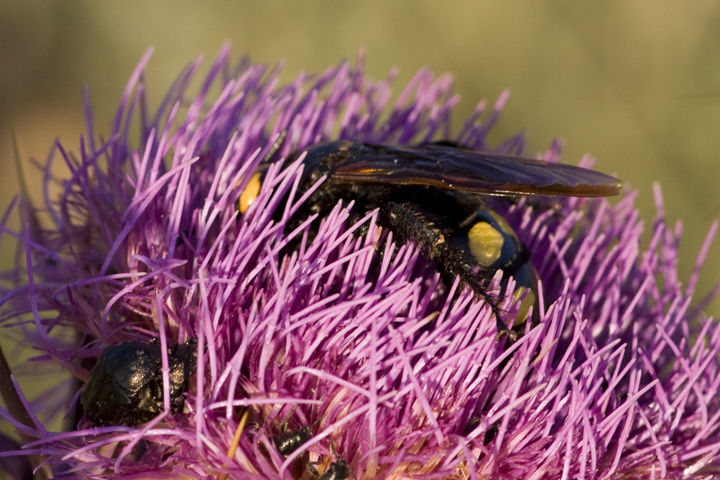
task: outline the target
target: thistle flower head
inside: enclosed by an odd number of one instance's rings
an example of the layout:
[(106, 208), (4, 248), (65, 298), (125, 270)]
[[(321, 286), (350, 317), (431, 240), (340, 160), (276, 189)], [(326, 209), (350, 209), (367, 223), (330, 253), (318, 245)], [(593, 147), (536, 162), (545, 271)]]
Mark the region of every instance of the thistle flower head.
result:
[[(491, 201), (529, 250), (541, 284), (535, 320), (514, 328), (521, 333), (517, 341), (497, 340), (496, 313), (512, 324), (520, 306), (509, 287), (496, 308), (456, 282), (444, 283), (418, 245), (394, 241), (392, 233), (379, 227), (377, 210), (365, 214), (350, 202), (305, 219), (295, 215), (309, 194), (298, 189), (304, 163), (287, 156), (314, 144), (334, 139), (399, 144), (451, 139), (477, 150), (491, 150), (486, 137), (505, 101), (505, 93), (491, 109), (481, 102), (457, 134), (450, 127), (450, 114), (458, 99), (451, 91), (452, 78), (421, 71), (391, 104), (392, 75), (380, 82), (369, 81), (360, 65), (341, 64), (318, 76), (303, 75), (290, 84), (280, 85), (277, 71), (244, 60), (234, 65), (223, 47), (197, 93), (187, 90), (199, 63), (187, 67), (154, 112), (148, 111), (143, 73), (146, 55), (129, 81), (107, 139), (96, 135), (87, 104), (88, 131), (72, 151), (56, 143), (46, 165), (60, 159), (70, 168), (68, 178), (46, 176), (44, 204), (23, 211), (25, 225), (18, 233), (3, 227), (4, 236), (17, 238), (20, 256), (3, 296), (3, 323), (23, 345), (36, 350), (35, 366), (60, 367), (70, 375), (48, 395), (24, 407), (33, 415), (29, 426), (0, 411), (24, 435), (26, 452), (46, 458), (58, 477), (76, 474), (89, 478), (315, 478), (315, 472), (350, 478), (560, 479), (565, 478), (712, 478), (720, 473), (720, 328), (701, 314), (704, 302), (691, 302), (705, 250), (685, 288), (676, 276), (678, 232), (666, 226), (658, 189), (658, 214), (647, 246), (641, 245), (642, 226), (630, 192), (614, 204), (602, 199)], [(80, 391), (103, 350), (125, 342), (142, 342), (156, 363), (142, 383), (158, 402), (146, 424), (125, 419), (99, 425), (79, 416)], [(251, 206), (239, 214), (238, 200), (264, 156), (279, 147)], [(177, 347), (193, 339), (197, 364), (178, 377)], [(63, 432), (47, 431), (41, 419), (69, 412), (71, 427)], [(524, 141), (518, 134), (492, 150), (520, 155)], [(557, 162), (560, 148), (555, 143), (542, 157)], [(499, 274), (487, 288), (499, 296)], [(180, 384), (184, 406), (174, 401)]]

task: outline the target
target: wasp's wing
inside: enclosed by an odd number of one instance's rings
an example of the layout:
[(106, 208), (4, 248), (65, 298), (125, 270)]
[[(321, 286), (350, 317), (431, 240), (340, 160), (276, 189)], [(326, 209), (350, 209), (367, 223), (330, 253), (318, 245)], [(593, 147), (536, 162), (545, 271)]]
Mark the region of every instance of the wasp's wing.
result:
[(596, 197), (617, 195), (620, 191), (621, 183), (617, 178), (595, 171), (574, 166), (531, 159), (480, 152), (449, 146), (430, 144), (406, 147), (342, 142), (337, 142), (335, 146), (342, 143), (341, 150), (346, 153), (330, 164), (332, 181), (423, 185), (495, 195), (546, 195)]

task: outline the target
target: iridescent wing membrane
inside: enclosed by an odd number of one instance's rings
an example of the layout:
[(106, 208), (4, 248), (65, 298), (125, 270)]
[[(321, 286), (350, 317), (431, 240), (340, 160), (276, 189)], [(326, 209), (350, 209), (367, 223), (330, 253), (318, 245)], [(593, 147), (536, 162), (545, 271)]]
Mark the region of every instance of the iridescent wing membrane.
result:
[(306, 164), (319, 165), (333, 183), (361, 183), (411, 185), (423, 185), (451, 190), (458, 190), (493, 195), (542, 195), (588, 197), (600, 197), (616, 195), (620, 192), (621, 182), (614, 177), (588, 169), (569, 165), (498, 154), (486, 153), (441, 144), (422, 144), (414, 146), (395, 146), (339, 141), (310, 147), (307, 151)]

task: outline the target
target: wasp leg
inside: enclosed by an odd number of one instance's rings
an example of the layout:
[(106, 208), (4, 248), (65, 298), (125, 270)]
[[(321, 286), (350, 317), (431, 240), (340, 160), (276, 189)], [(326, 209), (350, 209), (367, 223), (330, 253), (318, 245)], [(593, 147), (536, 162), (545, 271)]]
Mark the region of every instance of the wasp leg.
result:
[(487, 293), (487, 285), (498, 268), (485, 265), (478, 260), (469, 246), (470, 238), (464, 226), (448, 220), (448, 215), (434, 212), (415, 202), (394, 203), (389, 201), (381, 211), (381, 222), (399, 236), (401, 241), (411, 240), (423, 247), (428, 258), (434, 261), (444, 281), (450, 285), (458, 274), (464, 282), (471, 287), (477, 296), (487, 302), (492, 308), (496, 318), (499, 335), (512, 335), (502, 319), (497, 305), (497, 299)]

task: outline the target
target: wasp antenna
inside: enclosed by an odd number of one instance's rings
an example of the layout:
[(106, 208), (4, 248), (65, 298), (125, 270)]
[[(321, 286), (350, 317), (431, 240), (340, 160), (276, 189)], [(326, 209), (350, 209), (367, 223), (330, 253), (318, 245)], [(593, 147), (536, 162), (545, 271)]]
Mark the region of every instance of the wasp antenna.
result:
[(288, 133), (288, 130), (282, 130), (278, 135), (276, 140), (275, 140), (270, 148), (263, 158), (262, 163), (266, 163), (270, 161), (270, 160), (277, 152), (283, 145)]

